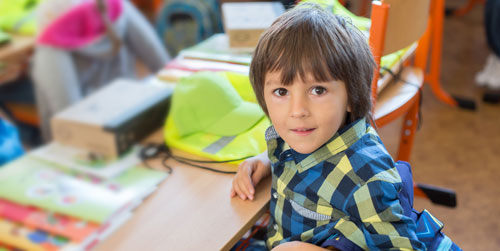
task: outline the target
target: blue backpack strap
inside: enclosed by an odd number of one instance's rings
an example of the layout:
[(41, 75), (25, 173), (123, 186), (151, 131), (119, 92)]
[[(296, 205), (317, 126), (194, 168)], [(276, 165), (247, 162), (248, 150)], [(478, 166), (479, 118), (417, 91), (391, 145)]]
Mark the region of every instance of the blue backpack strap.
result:
[(413, 207), (414, 190), (413, 189), (413, 180), (410, 163), (402, 161), (397, 161), (395, 165), (402, 179), (402, 188), (399, 194), (400, 198), (400, 202), (403, 208), (405, 215), (410, 217), (416, 222), (416, 234), (419, 240), (424, 243), (428, 251), (459, 251), (461, 250), (456, 244), (451, 241), (452, 240), (440, 231), (444, 228), (444, 224), (426, 210), (425, 209), (421, 212), (416, 211)]
[(413, 202), (414, 195), (413, 184), (413, 180), (410, 163), (403, 161), (397, 161), (395, 164), (396, 168), (398, 171), (402, 181), (402, 187), (399, 193), (400, 201), (404, 211), (404, 215), (410, 217), (412, 216)]
[(462, 251), (449, 237), (445, 235), (442, 231), (444, 224), (426, 210), (425, 209), (421, 212), (414, 211), (417, 216), (416, 225), (416, 234), (419, 240), (423, 242), (427, 248), (428, 251)]

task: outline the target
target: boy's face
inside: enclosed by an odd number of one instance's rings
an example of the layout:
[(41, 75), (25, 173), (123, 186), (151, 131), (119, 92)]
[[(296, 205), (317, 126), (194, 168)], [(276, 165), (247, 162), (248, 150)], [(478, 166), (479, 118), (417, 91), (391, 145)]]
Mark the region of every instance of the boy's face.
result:
[(265, 80), (264, 93), (264, 97), (270, 118), (277, 132), (290, 147), (299, 153), (308, 154), (316, 150), (330, 139), (344, 123), (346, 114), (350, 109), (347, 104), (347, 92), (344, 81), (316, 82), (310, 74), (305, 81), (298, 77), (290, 86), (285, 86), (280, 82), (281, 72), (267, 72)]

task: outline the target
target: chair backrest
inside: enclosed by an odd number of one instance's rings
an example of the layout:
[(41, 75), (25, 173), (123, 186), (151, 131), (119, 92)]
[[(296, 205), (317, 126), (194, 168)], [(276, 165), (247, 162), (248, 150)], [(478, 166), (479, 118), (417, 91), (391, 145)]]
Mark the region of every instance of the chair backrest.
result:
[(419, 40), (426, 30), (429, 13), (430, 0), (383, 0), (383, 2), (389, 5), (389, 13), (387, 22), (387, 26), (385, 34), (385, 41), (382, 55), (386, 55), (392, 53), (408, 46), (412, 43)]
[(429, 33), (428, 24), (431, 0), (382, 0), (372, 2), (371, 24), (369, 42), (377, 66), (374, 72), (374, 77), (372, 83), (372, 93), (373, 101), (376, 102), (377, 92), (377, 82), (379, 78), (380, 66), (380, 60), (382, 56), (392, 53), (405, 48), (424, 37), (422, 47), (420, 43), (417, 49), (417, 57), (414, 62), (419, 62), (421, 68), (425, 68), (425, 63), (427, 59), (429, 41), (428, 36), (423, 36), (426, 32)]

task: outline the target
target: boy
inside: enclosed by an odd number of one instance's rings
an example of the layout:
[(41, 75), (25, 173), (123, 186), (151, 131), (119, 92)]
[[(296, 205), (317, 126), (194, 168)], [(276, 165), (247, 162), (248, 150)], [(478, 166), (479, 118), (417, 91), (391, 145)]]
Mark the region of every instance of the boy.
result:
[(268, 152), (247, 160), (240, 165), (231, 190), (231, 197), (238, 195), (241, 199), (253, 199), (255, 185), (264, 177), (272, 175), (272, 196), (270, 206), (271, 219), (268, 230), (267, 247), (279, 250), (320, 250), (324, 248), (346, 250), (426, 250), (424, 244), (417, 239), (415, 222), (404, 214), (398, 195), (402, 185), (401, 178), (392, 160), (375, 131), (370, 125), (371, 117), (371, 84), (374, 62), (365, 38), (357, 29), (340, 17), (335, 16), (315, 5), (305, 4), (297, 7), (279, 17), (262, 36), (255, 51), (250, 70), (250, 78), (259, 103), (272, 122), (266, 133)]

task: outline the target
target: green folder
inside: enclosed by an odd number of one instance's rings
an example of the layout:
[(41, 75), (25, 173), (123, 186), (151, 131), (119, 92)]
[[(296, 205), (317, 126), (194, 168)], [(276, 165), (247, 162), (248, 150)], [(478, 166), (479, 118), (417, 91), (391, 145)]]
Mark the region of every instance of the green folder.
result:
[(0, 45), (1, 45), (10, 41), (11, 40), (11, 36), (10, 35), (6, 33), (1, 30), (0, 31)]

